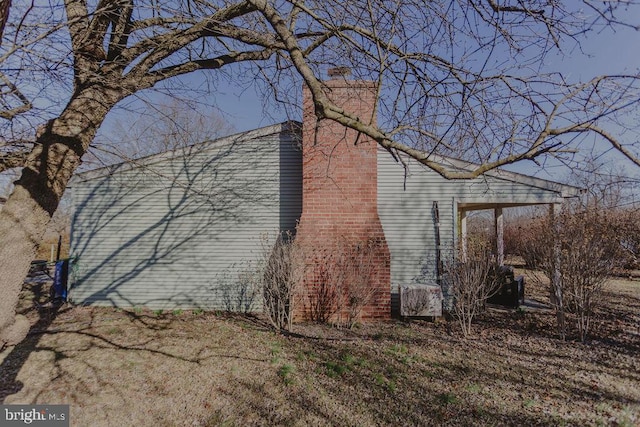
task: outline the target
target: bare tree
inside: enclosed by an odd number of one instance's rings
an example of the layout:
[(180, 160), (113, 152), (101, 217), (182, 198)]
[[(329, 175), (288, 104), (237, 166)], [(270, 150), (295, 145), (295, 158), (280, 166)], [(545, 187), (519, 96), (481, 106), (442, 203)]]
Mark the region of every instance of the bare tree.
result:
[[(508, 163), (545, 156), (565, 156), (573, 135), (595, 134), (638, 165), (636, 148), (619, 139), (606, 124), (638, 106), (638, 75), (599, 76), (585, 82), (571, 82), (559, 73), (545, 73), (541, 66), (547, 54), (579, 41), (592, 29), (636, 25), (623, 22), (633, 1), (570, 4), (557, 0), (419, 2), (415, 0), (360, 0), (347, 2), (332, 0), (180, 0), (168, 3), (151, 0), (53, 0), (42, 5), (26, 2), (12, 2), (0, 54), (2, 90), (0, 170), (21, 166), (21, 175), (0, 216), (0, 288), (4, 291), (0, 306), (0, 342), (16, 342), (25, 334), (27, 323), (13, 316), (22, 281), (44, 229), (56, 209), (67, 184), (108, 113), (128, 97), (155, 86), (172, 92), (167, 81), (192, 72), (206, 72), (212, 87), (230, 82), (257, 85), (286, 106), (292, 106), (302, 81), (310, 88), (318, 118), (333, 120), (370, 136), (393, 153), (404, 152), (449, 178), (471, 177)], [(357, 77), (377, 81), (379, 94), (378, 126), (373, 125), (370, 117), (357, 117), (336, 106), (325, 93), (322, 82), (327, 66), (352, 66)], [(457, 154), (480, 163), (472, 172), (445, 170), (429, 156), (433, 153)]]
[(107, 134), (98, 135), (83, 160), (83, 168), (94, 168), (116, 163), (129, 162), (135, 163), (138, 159), (159, 153), (179, 150), (210, 141), (233, 133), (235, 129), (215, 110), (204, 111), (177, 99), (172, 99), (167, 103), (149, 106), (150, 111), (132, 119), (124, 119), (115, 124), (114, 128)]
[(571, 170), (568, 181), (584, 190), (583, 196), (578, 201), (584, 209), (600, 210), (605, 209), (616, 209), (623, 206), (633, 205), (633, 196), (638, 187), (640, 179), (634, 176), (622, 165), (614, 163), (595, 155), (589, 155), (576, 167)]

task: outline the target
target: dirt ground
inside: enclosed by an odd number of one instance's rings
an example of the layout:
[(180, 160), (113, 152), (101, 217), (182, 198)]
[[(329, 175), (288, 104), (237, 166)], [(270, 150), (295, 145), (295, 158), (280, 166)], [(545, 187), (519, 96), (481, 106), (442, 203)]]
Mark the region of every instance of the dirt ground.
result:
[[(529, 425), (622, 426), (640, 425), (640, 281), (616, 279), (609, 286), (589, 344), (556, 339), (552, 312), (491, 310), (476, 322), (474, 338), (463, 339), (456, 324), (445, 320), (404, 322), (397, 320), (342, 330), (323, 325), (297, 325), (290, 336), (275, 335), (259, 317), (196, 312), (156, 312), (83, 307), (35, 308), (31, 300), (44, 301), (42, 284), (25, 286), (23, 309), (35, 322), (27, 341), (0, 353), (0, 402), (7, 404), (70, 404), (72, 426), (315, 426), (354, 426)], [(531, 283), (526, 294), (544, 302), (546, 292)]]

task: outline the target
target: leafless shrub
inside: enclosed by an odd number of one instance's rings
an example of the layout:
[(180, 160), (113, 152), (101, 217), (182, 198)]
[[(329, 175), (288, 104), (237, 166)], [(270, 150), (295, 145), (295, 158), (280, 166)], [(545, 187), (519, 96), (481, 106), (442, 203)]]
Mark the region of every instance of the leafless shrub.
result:
[(616, 228), (616, 233), (620, 247), (620, 265), (623, 269), (630, 270), (635, 270), (640, 269), (640, 213), (635, 209), (620, 209), (610, 212), (612, 222)]
[(530, 207), (526, 209), (521, 208), (517, 214), (510, 218), (505, 223), (503, 236), (505, 255), (513, 255), (521, 257), (528, 268), (539, 263), (539, 254), (531, 250), (531, 242), (536, 240), (541, 227), (546, 226), (543, 222), (546, 215), (546, 211), (537, 209), (539, 207)]
[[(529, 268), (537, 268), (543, 261), (549, 249), (549, 245), (541, 245), (541, 239), (549, 239), (554, 235), (546, 218), (538, 218), (532, 220), (528, 226), (521, 229), (519, 234), (520, 240), (519, 250), (517, 254), (522, 256), (526, 266)], [(551, 240), (547, 240), (549, 243)]]
[(603, 289), (614, 270), (620, 263), (620, 249), (615, 232), (614, 222), (610, 221), (610, 216), (603, 212), (597, 212), (588, 211), (583, 215), (564, 215), (559, 219), (562, 229), (560, 234), (561, 242), (561, 257), (560, 266), (565, 302), (568, 311), (576, 316), (578, 332), (582, 342), (586, 341), (595, 307), (599, 304), (602, 297)]
[(236, 280), (226, 281), (221, 290), (223, 303), (227, 311), (232, 312), (249, 313), (255, 309), (255, 303), (260, 291), (260, 281), (256, 268), (250, 267), (245, 270), (238, 273)]
[(307, 282), (306, 291), (307, 289), (306, 298), (308, 305), (308, 313), (311, 320), (316, 322), (327, 323), (336, 314), (340, 307), (339, 288), (339, 284), (342, 280), (339, 276), (342, 272), (338, 267), (339, 263), (334, 252), (324, 248), (313, 251), (312, 263), (307, 268), (308, 272), (305, 276)]
[(466, 261), (454, 260), (447, 261), (444, 266), (445, 280), (449, 289), (449, 293), (453, 298), (452, 314), (458, 322), (465, 337), (472, 335), (472, 320), (484, 310), (486, 301), (496, 290), (496, 276), (492, 273), (495, 269), (494, 262), (489, 250), (483, 245), (471, 245), (467, 250), (467, 257)]
[(326, 247), (314, 249), (312, 262), (305, 277), (309, 283), (307, 295), (308, 312), (311, 320), (325, 323), (333, 321), (339, 326), (346, 326), (350, 328), (360, 319), (363, 308), (369, 304), (375, 296), (376, 290), (371, 284), (372, 277), (375, 271), (375, 256), (377, 249), (377, 243), (372, 239), (361, 243), (354, 243), (343, 240), (336, 240)]
[[(595, 309), (602, 298), (603, 290), (611, 274), (622, 262), (622, 247), (620, 241), (620, 223), (616, 221), (612, 213), (591, 209), (575, 213), (568, 211), (547, 220), (544, 226), (537, 230), (537, 238), (532, 240), (528, 250), (537, 254), (536, 268), (550, 283), (551, 302), (557, 314), (558, 331), (563, 340), (566, 335), (565, 317), (567, 313), (574, 316), (580, 340), (586, 341)], [(541, 280), (539, 276), (534, 275), (534, 279)]]
[(486, 210), (482, 210), (480, 211), (470, 211), (467, 215), (467, 230), (469, 242), (468, 245), (474, 245), (476, 246), (481, 245), (488, 248), (495, 247), (495, 240), (493, 218), (493, 212)]
[(345, 270), (344, 293), (347, 311), (346, 312), (346, 324), (351, 329), (359, 319), (361, 315), (363, 308), (369, 304), (373, 299), (376, 292), (376, 288), (371, 286), (373, 275), (375, 271), (375, 258), (377, 246), (376, 242), (372, 240), (368, 240), (362, 244), (350, 245), (347, 249), (344, 260), (343, 269)]
[(296, 289), (302, 278), (301, 274), (304, 272), (303, 256), (300, 246), (296, 245), (293, 236), (289, 231), (278, 235), (273, 245), (269, 244), (268, 236), (263, 236), (263, 268), (260, 276), (263, 294), (264, 310), (272, 325), (278, 330), (291, 330), (296, 297)]
[(530, 278), (542, 285), (549, 285), (549, 300), (556, 314), (556, 325), (558, 334), (563, 341), (566, 336), (566, 311), (560, 266), (562, 262), (561, 257), (561, 242), (557, 237), (561, 228), (559, 222), (555, 222), (549, 217), (533, 220), (528, 227), (522, 230), (523, 240), (521, 247), (521, 253), (526, 262), (526, 266), (531, 269)]

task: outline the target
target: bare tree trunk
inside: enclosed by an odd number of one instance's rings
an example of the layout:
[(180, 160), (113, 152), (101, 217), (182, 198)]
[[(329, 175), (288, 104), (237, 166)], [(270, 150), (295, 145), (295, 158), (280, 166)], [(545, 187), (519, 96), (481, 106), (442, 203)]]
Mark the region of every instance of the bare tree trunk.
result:
[(80, 165), (81, 159), (110, 108), (118, 101), (117, 95), (105, 90), (89, 89), (84, 91), (78, 91), (60, 116), (38, 130), (37, 143), (13, 191), (0, 213), (0, 291), (3, 295), (0, 299), (0, 346), (16, 344), (25, 338), (30, 326), (25, 317), (16, 315), (16, 309), (22, 285), (47, 225), (58, 206), (67, 184), (76, 168)]
[(11, 5), (11, 0), (0, 0), (0, 45), (2, 42), (2, 36), (4, 32), (5, 25), (8, 20), (9, 16), (9, 13)]

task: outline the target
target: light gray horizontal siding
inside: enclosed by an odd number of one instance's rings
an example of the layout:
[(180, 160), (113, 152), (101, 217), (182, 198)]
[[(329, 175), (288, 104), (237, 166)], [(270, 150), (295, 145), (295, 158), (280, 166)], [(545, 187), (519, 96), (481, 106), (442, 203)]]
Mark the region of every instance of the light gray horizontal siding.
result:
[(411, 163), (406, 176), (404, 168), (385, 152), (379, 151), (378, 156), (378, 210), (391, 256), (391, 290), (395, 295), (400, 285), (435, 283), (436, 237), (432, 202), (437, 201), (440, 215), (440, 234), (442, 247), (449, 250), (453, 247), (454, 231), (453, 201), (456, 189), (436, 174)]
[[(72, 254), (78, 259), (69, 296), (77, 303), (125, 307), (140, 306), (165, 309), (184, 308), (227, 309), (226, 299), (238, 292), (242, 273), (254, 271), (262, 250), (261, 236), (267, 235), (273, 238), (280, 231), (294, 229), (301, 212), (301, 154), (292, 133), (278, 133), (252, 140), (202, 146), (185, 151), (182, 155), (134, 168), (124, 167), (108, 176), (77, 180), (72, 189), (75, 212), (72, 231)], [(259, 295), (252, 309), (260, 310)]]
[(397, 286), (424, 283), (436, 283), (436, 237), (433, 213), (433, 202), (437, 200), (439, 209), (441, 246), (443, 260), (450, 259), (453, 255), (457, 230), (457, 217), (456, 204), (461, 203), (487, 203), (520, 204), (549, 203), (557, 202), (560, 196), (558, 192), (497, 177), (485, 176), (470, 180), (448, 180), (412, 159), (404, 159), (408, 167), (406, 171), (401, 164), (396, 162), (385, 150), (378, 150), (378, 210), (391, 254), (391, 279), (392, 293), (397, 292)]

